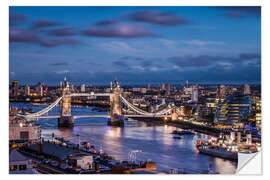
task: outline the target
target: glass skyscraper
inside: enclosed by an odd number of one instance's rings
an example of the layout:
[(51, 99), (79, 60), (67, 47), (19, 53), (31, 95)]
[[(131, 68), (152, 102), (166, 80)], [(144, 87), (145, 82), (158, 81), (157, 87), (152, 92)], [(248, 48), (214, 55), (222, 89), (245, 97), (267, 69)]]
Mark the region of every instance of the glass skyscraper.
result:
[(236, 94), (228, 97), (218, 106), (215, 117), (215, 122), (219, 124), (231, 124), (242, 123), (247, 124), (249, 119), (249, 116), (251, 112), (252, 108), (251, 99), (249, 95), (244, 95)]

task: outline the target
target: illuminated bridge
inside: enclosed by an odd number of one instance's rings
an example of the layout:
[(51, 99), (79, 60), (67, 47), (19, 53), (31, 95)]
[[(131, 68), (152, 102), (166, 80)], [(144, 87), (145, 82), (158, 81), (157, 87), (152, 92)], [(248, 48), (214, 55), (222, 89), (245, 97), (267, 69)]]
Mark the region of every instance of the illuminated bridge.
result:
[[(93, 93), (95, 92), (87, 93), (70, 93), (69, 85), (65, 78), (64, 84), (60, 87), (62, 91), (62, 96), (57, 99), (51, 104), (47, 107), (37, 112), (31, 114), (23, 115), (18, 115), (28, 120), (32, 120), (52, 118), (58, 118), (58, 127), (72, 127), (74, 124), (74, 118), (85, 117), (104, 117), (109, 119), (108, 124), (110, 125), (123, 126), (125, 118), (139, 117), (154, 118), (170, 118), (174, 120), (178, 118), (178, 114), (180, 114), (179, 110), (174, 107), (168, 107), (160, 111), (152, 113), (143, 110), (135, 106), (129, 102), (122, 96), (120, 92), (120, 87), (116, 80), (111, 88), (112, 93)], [(86, 114), (88, 115), (71, 115), (71, 97), (87, 97), (91, 96), (109, 96), (110, 100), (110, 110), (108, 114), (100, 115)], [(60, 103), (61, 110), (60, 115), (55, 115), (49, 116), (46, 114), (58, 105)], [(125, 114), (121, 111), (127, 111), (122, 107), (127, 107), (132, 114)]]

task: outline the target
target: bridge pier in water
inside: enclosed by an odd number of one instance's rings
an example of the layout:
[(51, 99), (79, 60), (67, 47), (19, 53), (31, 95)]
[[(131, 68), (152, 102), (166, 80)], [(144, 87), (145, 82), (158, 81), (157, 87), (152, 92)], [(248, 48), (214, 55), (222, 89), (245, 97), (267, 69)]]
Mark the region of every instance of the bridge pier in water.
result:
[(118, 126), (123, 127), (124, 125), (124, 116), (122, 115), (122, 111), (120, 95), (120, 87), (117, 81), (115, 80), (112, 88), (113, 92), (113, 93), (110, 97), (110, 119), (109, 119), (107, 124), (110, 126)]
[(65, 78), (64, 82), (61, 88), (63, 97), (60, 104), (61, 110), (61, 114), (59, 119), (58, 117), (58, 127), (72, 128), (74, 125), (74, 119), (72, 115), (71, 114), (71, 98), (70, 94), (69, 85)]

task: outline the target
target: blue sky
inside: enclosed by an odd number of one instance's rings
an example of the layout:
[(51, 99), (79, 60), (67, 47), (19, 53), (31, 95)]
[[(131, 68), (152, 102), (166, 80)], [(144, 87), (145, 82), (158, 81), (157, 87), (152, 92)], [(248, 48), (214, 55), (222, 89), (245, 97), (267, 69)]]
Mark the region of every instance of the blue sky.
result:
[(260, 83), (261, 79), (261, 20), (259, 7), (10, 7), (9, 23), (10, 80), (17, 79), (22, 84), (35, 84), (39, 82), (52, 85), (57, 84), (66, 76), (73, 84), (107, 84), (116, 77), (122, 84), (171, 83), (184, 83), (186, 79), (194, 83)]

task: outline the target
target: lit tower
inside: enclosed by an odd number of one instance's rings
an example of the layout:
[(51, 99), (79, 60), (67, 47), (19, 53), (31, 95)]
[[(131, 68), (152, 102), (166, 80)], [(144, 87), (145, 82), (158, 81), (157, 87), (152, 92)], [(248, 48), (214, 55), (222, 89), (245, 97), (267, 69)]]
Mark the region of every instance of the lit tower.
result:
[(71, 99), (69, 85), (67, 81), (65, 76), (64, 83), (63, 82), (62, 87), (60, 87), (62, 91), (62, 94), (63, 98), (62, 98), (60, 106), (61, 106), (61, 114), (59, 119), (58, 117), (58, 127), (73, 127), (74, 125), (74, 120), (72, 115), (71, 114)]
[(18, 80), (13, 80), (12, 83), (12, 96), (17, 96), (18, 94)]
[(109, 121), (108, 120), (108, 125), (115, 126), (124, 126), (124, 120), (122, 114), (121, 104), (120, 93), (120, 87), (117, 81), (115, 80), (112, 86), (112, 95), (110, 97), (110, 117), (111, 117)]

